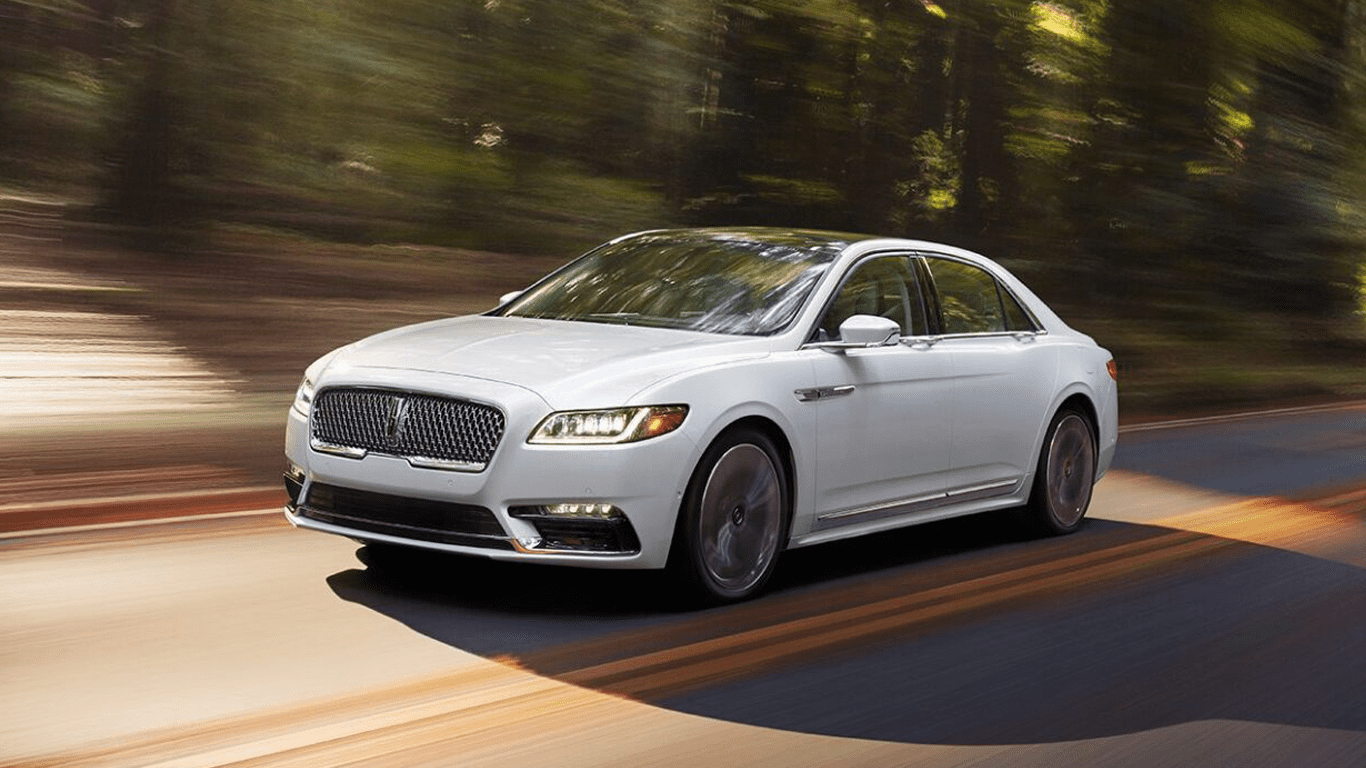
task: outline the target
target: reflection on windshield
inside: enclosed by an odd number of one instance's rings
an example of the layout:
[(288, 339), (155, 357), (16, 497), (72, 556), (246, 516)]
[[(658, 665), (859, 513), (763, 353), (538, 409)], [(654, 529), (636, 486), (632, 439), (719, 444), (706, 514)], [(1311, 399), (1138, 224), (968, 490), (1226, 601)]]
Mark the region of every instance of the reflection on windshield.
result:
[(642, 235), (598, 248), (527, 292), (504, 311), (507, 316), (628, 324), (730, 334), (763, 335), (779, 331), (793, 319), (807, 295), (838, 252), (843, 243), (811, 242), (773, 237), (752, 239), (726, 232), (667, 232)]

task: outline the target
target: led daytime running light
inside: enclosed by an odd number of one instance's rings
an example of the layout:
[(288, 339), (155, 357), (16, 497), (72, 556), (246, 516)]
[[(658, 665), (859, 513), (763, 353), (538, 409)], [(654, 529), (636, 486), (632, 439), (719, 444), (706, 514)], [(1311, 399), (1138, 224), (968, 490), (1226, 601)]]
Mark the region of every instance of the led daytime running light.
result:
[(619, 510), (611, 504), (603, 503), (561, 503), (544, 506), (544, 513), (557, 516), (585, 518), (608, 519), (619, 515)]

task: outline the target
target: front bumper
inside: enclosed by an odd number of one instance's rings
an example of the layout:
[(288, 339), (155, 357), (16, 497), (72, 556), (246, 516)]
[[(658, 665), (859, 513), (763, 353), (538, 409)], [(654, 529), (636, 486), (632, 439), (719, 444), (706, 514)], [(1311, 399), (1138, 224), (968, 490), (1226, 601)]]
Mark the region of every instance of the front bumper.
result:
[[(310, 448), (308, 420), (296, 411), (289, 411), (285, 451), (292, 467), (285, 480), (292, 499), (285, 516), (294, 526), (370, 541), (391, 543), (491, 558), (603, 568), (661, 568), (666, 563), (678, 510), (698, 449), (684, 430), (637, 443), (617, 445), (529, 445), (525, 436), (548, 411), (542, 407), (529, 412), (508, 403), (508, 428), (493, 458), (482, 472), (462, 472), (412, 466), (403, 458), (372, 453), (359, 459), (319, 452)], [(608, 504), (620, 511), (613, 518), (599, 519), (552, 516), (538, 509), (557, 504)]]

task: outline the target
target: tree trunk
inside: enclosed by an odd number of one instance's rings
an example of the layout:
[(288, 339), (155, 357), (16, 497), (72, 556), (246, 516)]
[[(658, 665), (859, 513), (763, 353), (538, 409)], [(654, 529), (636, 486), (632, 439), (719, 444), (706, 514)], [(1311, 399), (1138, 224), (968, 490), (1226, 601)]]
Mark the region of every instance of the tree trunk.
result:
[(170, 69), (173, 65), (169, 48), (174, 0), (153, 0), (148, 21), (148, 35), (150, 39), (143, 76), (137, 86), (122, 140), (114, 192), (113, 209), (128, 223), (144, 227), (159, 227), (171, 223), (175, 215), (172, 209), (175, 196), (172, 174), (175, 110), (170, 81)]

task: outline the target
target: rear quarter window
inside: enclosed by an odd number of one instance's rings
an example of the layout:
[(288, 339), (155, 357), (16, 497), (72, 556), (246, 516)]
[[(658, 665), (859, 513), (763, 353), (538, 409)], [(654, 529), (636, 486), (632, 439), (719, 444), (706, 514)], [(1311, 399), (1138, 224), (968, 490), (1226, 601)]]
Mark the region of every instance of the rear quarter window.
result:
[(1023, 308), (1018, 301), (1004, 286), (998, 284), (1000, 297), (1003, 307), (1007, 331), (1021, 331), (1030, 332), (1038, 330), (1037, 326), (1030, 316)]

